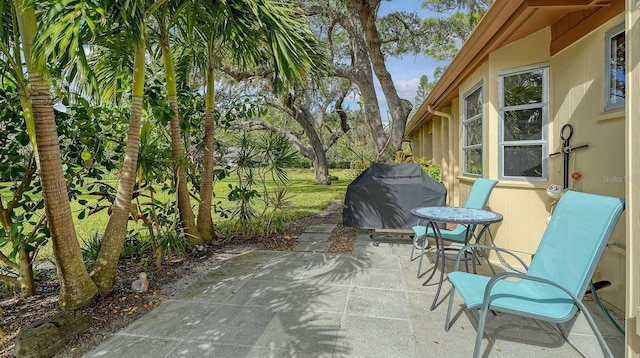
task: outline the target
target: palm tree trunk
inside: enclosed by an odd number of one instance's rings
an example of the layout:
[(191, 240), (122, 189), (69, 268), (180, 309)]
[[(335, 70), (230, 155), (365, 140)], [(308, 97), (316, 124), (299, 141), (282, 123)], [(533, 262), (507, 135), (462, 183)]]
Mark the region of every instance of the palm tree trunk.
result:
[(191, 204), (183, 162), (185, 154), (181, 142), (181, 138), (179, 114), (177, 99), (177, 90), (175, 72), (169, 42), (168, 34), (165, 27), (161, 25), (160, 44), (162, 49), (167, 81), (168, 102), (173, 112), (173, 116), (170, 123), (171, 131), (171, 139), (172, 157), (174, 164), (174, 173), (176, 185), (177, 201), (180, 218), (187, 242), (187, 248), (190, 249), (197, 245), (204, 244), (197, 228), (195, 218)]
[(136, 45), (135, 51), (133, 89), (132, 96), (131, 113), (124, 160), (114, 206), (105, 231), (100, 250), (92, 276), (100, 291), (103, 296), (107, 295), (112, 292), (115, 284), (117, 265), (122, 248), (124, 244), (136, 176), (137, 160), (139, 148), (143, 94), (144, 94), (145, 48), (144, 42)]
[(63, 174), (59, 144), (50, 92), (50, 87), (48, 81), (44, 79), (40, 73), (30, 73), (31, 94), (40, 162), (40, 177), (45, 205), (45, 210), (53, 248), (53, 253), (61, 286), (59, 300), (62, 309), (73, 309), (85, 306), (95, 299), (98, 293), (97, 287), (91, 280), (85, 267), (72, 218), (65, 178)]
[(205, 129), (203, 151), (203, 165), (200, 189), (200, 200), (198, 214), (198, 230), (202, 238), (206, 242), (210, 242), (217, 237), (213, 224), (211, 213), (212, 206), (213, 180), (215, 129), (214, 106), (215, 108), (214, 84), (215, 76), (214, 78), (213, 56), (209, 56), (210, 59), (207, 71), (206, 98)]
[(42, 75), (47, 71), (33, 61), (31, 51), (37, 28), (35, 13), (32, 7), (26, 7), (21, 0), (14, 1), (20, 34), (22, 38), (26, 66), (29, 73), (30, 91), (35, 129), (36, 141), (38, 145), (40, 168), (40, 176), (45, 208), (60, 285), (59, 302), (62, 309), (73, 309), (85, 306), (94, 300), (98, 293), (97, 289), (91, 280), (85, 267), (72, 218), (66, 183), (62, 169), (61, 157), (52, 100), (50, 94), (50, 82)]

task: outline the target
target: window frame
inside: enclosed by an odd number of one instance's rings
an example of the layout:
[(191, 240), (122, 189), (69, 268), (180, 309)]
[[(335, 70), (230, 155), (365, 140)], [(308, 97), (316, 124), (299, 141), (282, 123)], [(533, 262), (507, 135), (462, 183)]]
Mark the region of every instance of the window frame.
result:
[[(605, 77), (604, 100), (604, 111), (606, 112), (624, 109), (626, 98), (623, 98), (621, 102), (611, 103), (611, 67), (610, 67), (612, 56), (611, 42), (613, 38), (621, 34), (625, 35), (625, 55), (626, 53), (626, 43), (625, 22), (617, 25), (608, 30), (605, 35), (605, 44), (604, 73)], [(625, 60), (625, 85), (626, 83), (626, 58)]]
[[(498, 94), (499, 104), (498, 108), (499, 116), (498, 130), (499, 164), (499, 171), (498, 176), (500, 180), (517, 181), (542, 182), (548, 181), (548, 136), (549, 114), (549, 64), (546, 62), (500, 71), (498, 73)], [(538, 70), (542, 70), (542, 98), (540, 103), (527, 104), (504, 107), (504, 77), (531, 72)], [(504, 140), (504, 115), (506, 111), (532, 109), (540, 108), (542, 113), (541, 134), (541, 138), (536, 140), (508, 141)], [(507, 176), (504, 172), (505, 168), (504, 161), (505, 157), (504, 152), (506, 148), (516, 146), (541, 146), (541, 166), (542, 172), (540, 177), (514, 176)]]
[[(484, 141), (484, 90), (483, 81), (480, 81), (463, 94), (462, 123), (463, 132), (462, 151), (463, 175), (478, 177), (482, 177), (484, 172)], [(471, 173), (467, 171), (467, 150), (473, 150), (476, 149), (480, 149), (482, 153), (480, 160), (481, 162), (481, 173)], [(467, 98), (476, 92), (479, 88), (482, 99), (482, 104), (479, 113), (470, 118), (467, 118)], [(480, 122), (481, 134), (481, 139), (480, 143), (471, 145), (467, 144), (467, 124), (474, 121), (479, 121)]]

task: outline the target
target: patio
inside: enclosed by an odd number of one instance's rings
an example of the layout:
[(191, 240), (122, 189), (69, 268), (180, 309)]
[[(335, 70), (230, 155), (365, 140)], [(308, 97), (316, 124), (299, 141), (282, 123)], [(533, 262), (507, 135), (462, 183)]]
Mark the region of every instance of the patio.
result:
[[(478, 314), (470, 315), (459, 309), (461, 302), (456, 302), (451, 330), (447, 334), (443, 329), (450, 284), (445, 283), (438, 307), (433, 311), (428, 310), (437, 286), (422, 286), (423, 279), (416, 279), (417, 260), (409, 261), (411, 246), (408, 238), (390, 234), (376, 235), (377, 247), (368, 235), (359, 235), (352, 254), (329, 254), (320, 249), (308, 249), (291, 252), (253, 251), (236, 257), (226, 262), (213, 272), (115, 335), (85, 357), (207, 357), (467, 357), (472, 355)], [(486, 331), (489, 338), (483, 341), (483, 357), (601, 357), (600, 348), (582, 316), (566, 325), (573, 347), (565, 341), (554, 324), (500, 314), (490, 317)], [(589, 307), (615, 356), (624, 356), (624, 337), (618, 333), (596, 305), (590, 302)], [(322, 235), (317, 235), (311, 235), (322, 241)]]

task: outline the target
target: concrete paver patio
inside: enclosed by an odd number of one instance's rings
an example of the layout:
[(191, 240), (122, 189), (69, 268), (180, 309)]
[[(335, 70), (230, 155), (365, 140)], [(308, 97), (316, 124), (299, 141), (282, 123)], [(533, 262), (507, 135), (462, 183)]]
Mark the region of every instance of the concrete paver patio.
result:
[[(235, 257), (179, 294), (173, 297), (110, 338), (84, 357), (454, 357), (468, 357), (472, 355), (478, 315), (461, 310), (462, 301), (456, 300), (452, 328), (448, 333), (443, 330), (450, 284), (445, 282), (439, 305), (433, 312), (428, 309), (435, 293), (436, 285), (422, 286), (423, 279), (416, 278), (417, 260), (409, 261), (411, 247), (409, 239), (388, 239), (375, 246), (368, 235), (359, 235), (352, 254), (333, 254), (318, 252), (288, 252), (254, 251)], [(501, 314), (490, 317), (483, 346), (483, 357), (599, 357), (602, 353), (582, 315), (565, 325), (570, 333), (569, 339), (576, 348), (566, 342), (553, 324)], [(624, 339), (603, 316), (595, 305), (589, 306), (616, 357), (624, 355)], [(317, 236), (320, 241), (329, 238)]]

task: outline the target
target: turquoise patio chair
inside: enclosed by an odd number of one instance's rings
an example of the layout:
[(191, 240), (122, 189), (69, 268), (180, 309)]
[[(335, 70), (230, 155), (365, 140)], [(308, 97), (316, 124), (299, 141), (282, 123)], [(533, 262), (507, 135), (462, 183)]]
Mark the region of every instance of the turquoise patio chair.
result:
[(475, 244), (468, 245), (462, 249), (473, 248), (491, 249), (511, 254), (518, 259), (525, 269), (526, 273), (505, 272), (489, 277), (458, 271), (461, 257), (459, 252), (454, 272), (450, 273), (448, 277), (453, 286), (446, 316), (445, 331), (449, 329), (449, 321), (456, 289), (460, 293), (468, 310), (481, 309), (474, 351), (474, 358), (479, 356), (488, 310), (498, 311), (556, 323), (565, 340), (567, 336), (560, 324), (571, 320), (576, 314), (578, 310), (582, 311), (595, 334), (604, 353), (609, 357), (613, 356), (603, 337), (582, 301), (603, 251), (624, 209), (624, 199), (579, 192), (570, 191), (563, 195), (555, 210), (529, 267), (510, 251), (490, 246)]
[[(471, 189), (465, 205), (466, 208), (481, 209), (485, 207), (493, 188), (497, 185), (498, 181), (484, 178), (478, 178), (473, 185)], [(427, 237), (435, 237), (432, 228), (421, 225), (417, 225), (411, 228), (414, 232), (413, 245), (411, 252), (411, 260), (414, 260), (414, 249), (421, 250), (421, 253), (418, 270), (418, 277), (420, 277), (422, 258), (428, 245)], [(462, 244), (466, 244), (467, 226), (458, 224), (453, 230), (440, 229), (440, 233), (443, 240), (449, 241)], [(475, 230), (475, 224), (468, 228), (472, 234)]]

